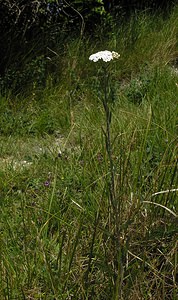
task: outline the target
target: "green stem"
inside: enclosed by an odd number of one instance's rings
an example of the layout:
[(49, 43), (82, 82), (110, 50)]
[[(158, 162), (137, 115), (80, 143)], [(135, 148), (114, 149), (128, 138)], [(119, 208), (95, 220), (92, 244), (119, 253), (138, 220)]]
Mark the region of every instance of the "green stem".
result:
[(111, 122), (112, 114), (111, 110), (109, 106), (109, 77), (107, 73), (107, 67), (104, 70), (104, 97), (102, 102), (103, 104), (106, 120), (106, 128), (104, 132), (106, 149), (108, 157), (109, 162), (110, 178), (108, 183), (109, 187), (110, 207), (110, 216), (111, 224), (114, 224), (114, 227), (110, 226), (112, 231), (114, 228), (114, 238), (115, 244), (114, 249), (115, 255), (114, 253), (116, 263), (114, 269), (114, 274), (116, 274), (114, 293), (115, 294), (114, 299), (118, 299), (121, 294), (122, 281), (123, 275), (123, 271), (122, 254), (121, 256), (122, 251), (122, 247), (120, 244), (120, 203), (119, 198), (118, 200), (116, 196), (115, 185), (115, 173), (114, 168), (113, 155), (111, 137)]

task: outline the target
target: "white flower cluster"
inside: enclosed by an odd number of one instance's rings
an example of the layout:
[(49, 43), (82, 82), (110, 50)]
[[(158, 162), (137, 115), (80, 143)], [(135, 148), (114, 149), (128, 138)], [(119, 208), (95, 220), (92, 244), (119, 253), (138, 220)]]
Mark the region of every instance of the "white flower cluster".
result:
[(114, 58), (118, 59), (120, 56), (121, 55), (117, 53), (117, 52), (105, 50), (106, 51), (101, 51), (94, 54), (90, 55), (89, 60), (94, 61), (92, 62), (96, 62), (100, 59), (101, 59), (105, 62), (108, 62), (114, 59)]

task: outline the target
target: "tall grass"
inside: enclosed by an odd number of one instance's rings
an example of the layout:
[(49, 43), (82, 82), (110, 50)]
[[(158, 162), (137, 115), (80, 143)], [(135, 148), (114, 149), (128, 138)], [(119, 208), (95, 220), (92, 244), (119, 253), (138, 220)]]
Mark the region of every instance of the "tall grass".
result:
[[(171, 299), (176, 300), (178, 296), (177, 250), (178, 202), (177, 191), (178, 187), (177, 168), (177, 112), (178, 80), (176, 69), (172, 67), (177, 57), (177, 30), (178, 16), (176, 8), (168, 19), (143, 15), (133, 17), (128, 23), (116, 29), (109, 39), (101, 38), (97, 44), (89, 40), (74, 41), (67, 45), (62, 59), (63, 71), (58, 84), (54, 87), (50, 82), (43, 91), (36, 89), (29, 92), (27, 97), (20, 96), (15, 99), (10, 95), (6, 98), (1, 97), (1, 114), (0, 125), (1, 135), (0, 190), (1, 230), (0, 299), (124, 299), (135, 300), (145, 299), (164, 300)], [(109, 125), (110, 135), (110, 157), (108, 157), (105, 133), (106, 119), (102, 104), (102, 91), (99, 86), (98, 66), (88, 60), (89, 55), (97, 51), (106, 49), (117, 51), (122, 55), (116, 63), (112, 65), (112, 82), (110, 86), (110, 95), (112, 119)], [(110, 196), (111, 188), (111, 166), (112, 159), (115, 205), (111, 208)]]

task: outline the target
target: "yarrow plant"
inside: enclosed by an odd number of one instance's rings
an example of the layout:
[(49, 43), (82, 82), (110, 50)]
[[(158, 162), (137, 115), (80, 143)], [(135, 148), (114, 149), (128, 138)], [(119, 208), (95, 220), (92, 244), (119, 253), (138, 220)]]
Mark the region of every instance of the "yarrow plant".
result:
[(110, 94), (109, 84), (110, 72), (109, 64), (104, 64), (120, 57), (119, 53), (112, 51), (104, 50), (106, 51), (101, 51), (94, 54), (90, 55), (89, 60), (94, 62), (103, 61), (102, 68), (98, 70), (100, 76), (100, 71), (102, 71), (101, 77), (97, 76), (100, 81), (100, 85), (103, 89), (104, 95), (101, 99), (103, 106), (105, 114), (106, 122), (106, 128), (102, 130), (105, 138), (105, 142), (106, 152), (108, 157), (109, 167), (109, 177), (106, 178), (107, 182), (106, 183), (108, 195), (108, 208), (109, 216), (108, 220), (110, 220), (108, 225), (109, 227), (109, 232), (113, 232), (115, 242), (114, 247), (114, 253), (115, 261), (117, 262), (114, 266), (114, 274), (118, 275), (114, 278), (115, 286), (114, 299), (119, 299), (121, 295), (123, 276), (122, 248), (121, 233), (121, 212), (120, 208), (121, 206), (118, 197), (115, 185), (115, 177), (116, 177), (113, 158), (113, 153), (111, 135), (111, 119), (112, 113), (110, 103), (114, 107), (109, 98)]
[[(103, 87), (104, 95), (101, 99), (104, 108), (106, 119), (106, 129), (105, 131), (103, 130), (105, 137), (106, 149), (107, 151), (110, 164), (111, 180), (110, 185), (111, 189), (110, 193), (111, 203), (113, 203), (115, 197), (114, 194), (114, 189), (115, 191), (114, 184), (114, 179), (112, 155), (110, 131), (111, 115), (112, 115), (110, 106), (109, 105), (109, 74), (109, 65), (107, 64), (108, 65), (104, 64), (111, 61), (114, 59), (118, 59), (120, 56), (120, 54), (114, 51), (110, 51), (106, 50), (105, 51), (101, 51), (96, 53), (89, 56), (89, 60), (95, 62), (99, 62), (97, 61), (101, 60), (105, 63), (103, 64), (102, 65), (103, 69), (102, 67), (103, 74), (102, 72), (102, 77), (98, 76), (98, 78), (101, 82), (101, 87)], [(100, 68), (99, 71), (100, 73)], [(103, 79), (104, 76), (104, 81)]]

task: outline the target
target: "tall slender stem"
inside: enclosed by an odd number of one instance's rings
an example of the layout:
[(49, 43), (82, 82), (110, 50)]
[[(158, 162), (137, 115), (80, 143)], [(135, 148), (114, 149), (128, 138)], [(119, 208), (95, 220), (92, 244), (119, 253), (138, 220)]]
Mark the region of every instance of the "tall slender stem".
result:
[(107, 68), (104, 68), (104, 94), (103, 105), (105, 113), (106, 120), (106, 124), (105, 139), (106, 149), (109, 161), (110, 177), (110, 184), (109, 182), (110, 188), (109, 188), (111, 204), (115, 206), (114, 201), (115, 203), (115, 192), (114, 173), (114, 167), (112, 153), (111, 133), (111, 129), (110, 127), (111, 123), (112, 113), (109, 107), (109, 101), (108, 97), (109, 91), (108, 93), (109, 80), (109, 76), (107, 73)]
[(122, 248), (120, 244), (120, 205), (119, 201), (116, 196), (115, 183), (115, 176), (114, 167), (113, 154), (111, 138), (111, 124), (112, 114), (111, 110), (109, 106), (109, 76), (107, 72), (107, 68), (108, 67), (104, 68), (104, 92), (103, 105), (105, 113), (106, 121), (106, 129), (104, 133), (105, 137), (105, 142), (107, 154), (108, 155), (110, 175), (109, 183), (110, 209), (111, 209), (110, 214), (110, 219), (113, 220), (112, 225), (114, 220), (114, 233), (115, 255), (115, 269), (114, 271), (116, 276), (115, 283), (114, 299), (118, 299), (119, 296), (120, 298), (121, 293), (123, 276), (122, 253)]

